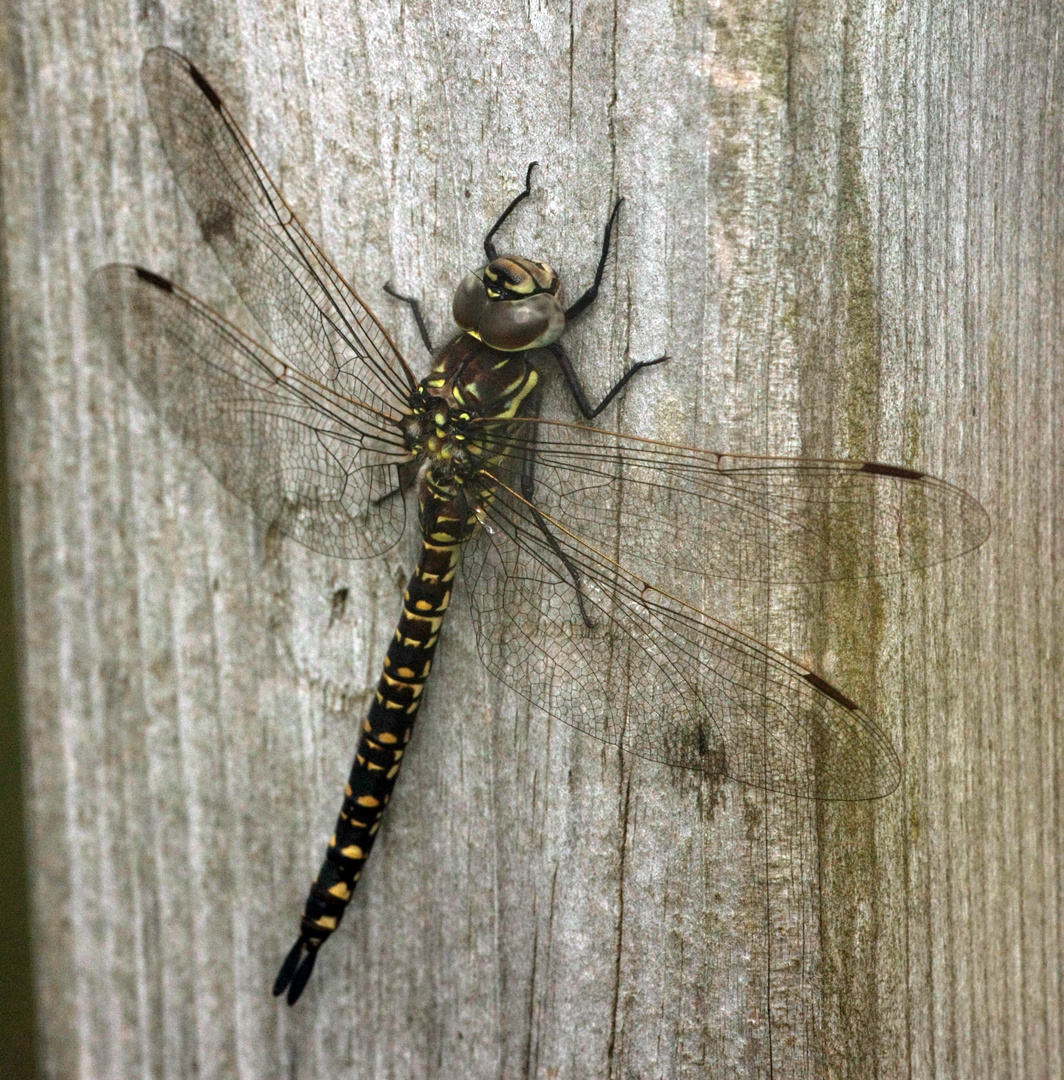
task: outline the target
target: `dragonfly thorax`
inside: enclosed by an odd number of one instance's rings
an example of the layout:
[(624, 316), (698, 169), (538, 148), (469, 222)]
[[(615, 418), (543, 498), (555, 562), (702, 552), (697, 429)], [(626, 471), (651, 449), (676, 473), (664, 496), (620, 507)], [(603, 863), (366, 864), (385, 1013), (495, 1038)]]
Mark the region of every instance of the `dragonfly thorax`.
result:
[[(469, 333), (462, 333), (441, 350), (431, 373), (418, 386), (410, 397), (411, 413), (405, 422), (404, 433), (411, 456), (420, 462), (421, 501), (430, 490), (436, 499), (469, 499), (469, 486), (476, 488), (486, 483), (482, 470), (492, 470), (499, 462), (510, 421), (523, 414), (534, 400), (539, 375), (527, 351), (501, 353)], [(456, 516), (463, 522), (471, 511), (464, 507)]]
[(562, 285), (559, 277), (548, 264), (515, 256), (502, 256), (465, 277), (457, 289), (453, 303), (453, 315), (459, 327), (494, 349), (509, 352), (545, 347), (558, 339), (565, 329), (565, 311)]
[(504, 420), (517, 416), (538, 384), (538, 374), (527, 351), (504, 352), (490, 347), (471, 333), (462, 333), (442, 349), (431, 372), (417, 387), (410, 400), (414, 424), (420, 430), (423, 444), (435, 430), (450, 430), (461, 424), (494, 419)]
[[(474, 417), (467, 409), (455, 410), (445, 399), (435, 398), (424, 418), (424, 431), (423, 454), (438, 472), (445, 473), (461, 468), (469, 463), (470, 433), (469, 426)], [(473, 454), (477, 448), (473, 443)]]

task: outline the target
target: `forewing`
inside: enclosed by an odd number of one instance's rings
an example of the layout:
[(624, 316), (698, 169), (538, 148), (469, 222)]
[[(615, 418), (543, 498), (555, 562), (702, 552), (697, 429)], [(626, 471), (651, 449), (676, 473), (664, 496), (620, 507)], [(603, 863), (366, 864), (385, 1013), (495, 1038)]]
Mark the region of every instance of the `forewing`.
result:
[(405, 500), (396, 494), (398, 467), (408, 459), (397, 418), (309, 378), (272, 355), (189, 294), (164, 279), (136, 267), (113, 264), (94, 272), (89, 286), (92, 320), (112, 355), (164, 421), (227, 489), (247, 503), (261, 520), (316, 551), (345, 558), (369, 557), (391, 547), (403, 531)]
[(289, 208), (219, 96), (190, 62), (172, 50), (157, 47), (146, 54), (141, 72), (150, 110), (172, 169), (201, 229), (233, 284), (282, 357), (327, 386), (383, 412), (404, 408), (417, 381), (375, 316), (338, 273)]
[(630, 575), (596, 545), (575, 535), (568, 523), (543, 517), (513, 491), (502, 486), (485, 510), (485, 527), (469, 543), (464, 557), (479, 651), (486, 668), (534, 705), (578, 730), (651, 760), (729, 777), (768, 790), (821, 799), (863, 800), (889, 794), (900, 781), (900, 763), (887, 737), (853, 702), (803, 666)]
[(886, 575), (940, 563), (980, 546), (990, 532), (986, 512), (970, 495), (948, 483), (915, 470), (861, 461), (772, 458), (721, 454), (633, 438), (578, 425), (524, 419), (510, 424), (505, 444), (492, 447), (509, 458), (507, 476), (531, 472), (533, 501), (543, 512), (565, 522), (578, 536), (593, 537), (633, 574), (653, 580), (680, 577), (695, 596), (703, 576), (751, 582), (810, 583)]

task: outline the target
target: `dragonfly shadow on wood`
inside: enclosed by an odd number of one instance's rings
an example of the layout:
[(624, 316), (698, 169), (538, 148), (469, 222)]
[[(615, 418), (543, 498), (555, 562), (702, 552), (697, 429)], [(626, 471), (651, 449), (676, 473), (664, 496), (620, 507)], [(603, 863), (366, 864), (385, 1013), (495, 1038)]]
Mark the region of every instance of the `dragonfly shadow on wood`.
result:
[[(972, 550), (988, 536), (988, 519), (978, 503), (958, 488), (913, 469), (865, 462), (751, 457), (707, 452), (540, 417), (541, 360), (558, 367), (582, 413), (591, 420), (647, 362), (637, 364), (593, 407), (558, 340), (568, 322), (591, 307), (603, 279), (617, 207), (608, 221), (594, 283), (567, 308), (559, 278), (545, 262), (497, 254), (492, 237), (530, 190), (531, 175), (484, 239), (487, 264), (460, 283), (453, 306), (460, 333), (435, 354), (430, 374), (419, 382), (379, 320), (332, 265), (290, 209), (216, 91), (192, 64), (173, 51), (155, 48), (145, 58), (141, 76), (166, 155), (203, 235), (274, 349), (265, 348), (176, 284), (142, 267), (109, 264), (94, 273), (89, 290), (94, 323), (135, 386), (221, 483), (267, 524), (316, 552), (349, 559), (375, 557), (395, 545), (407, 525), (407, 490), (415, 491), (422, 548), (359, 740), (339, 819), (273, 992), (298, 1000), (322, 944), (337, 927), (364, 867), (399, 770), (460, 566), (468, 589), (479, 652), (487, 669), (539, 709), (587, 734), (655, 761), (811, 799), (862, 800), (888, 795), (900, 782), (901, 764), (889, 739), (852, 699), (813, 671), (702, 611), (693, 600), (707, 577), (797, 583), (894, 573), (939, 562)], [(415, 303), (410, 302), (427, 345), (430, 337)]]

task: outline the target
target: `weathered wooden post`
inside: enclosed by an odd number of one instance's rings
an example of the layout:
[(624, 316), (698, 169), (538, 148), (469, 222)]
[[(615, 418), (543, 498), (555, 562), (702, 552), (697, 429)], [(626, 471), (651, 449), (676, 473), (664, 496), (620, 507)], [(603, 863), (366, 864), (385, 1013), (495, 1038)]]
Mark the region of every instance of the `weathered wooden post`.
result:
[[(22, 0), (5, 15), (2, 144), (9, 459), (18, 527), (22, 669), (41, 1057), (48, 1077), (686, 1077), (1051, 1076), (1062, 1072), (1061, 622), (1059, 425), (1062, 360), (1062, 17), (1056, 6), (731, 3), (540, 7), (242, 4), (153, 8)], [(627, 198), (599, 309), (573, 332), (569, 349), (592, 385), (604, 389), (636, 358), (672, 356), (602, 419), (634, 434), (732, 451), (870, 458), (924, 468), (974, 492), (990, 511), (995, 534), (976, 556), (909, 576), (802, 590), (734, 589), (724, 597), (749, 632), (814, 664), (872, 710), (903, 756), (905, 776), (896, 794), (872, 804), (814, 804), (643, 763), (534, 716), (482, 670), (461, 597), (370, 869), (305, 998), (290, 1012), (268, 994), (327, 834), (410, 563), (414, 540), (367, 564), (318, 557), (262, 527), (210, 477), (91, 346), (85, 284), (96, 265), (131, 260), (167, 274), (253, 328), (203, 244), (161, 155), (137, 79), (144, 49), (162, 42), (188, 53), (223, 92), (291, 204), (423, 368), (410, 317), (379, 290), (385, 280), (422, 297), (438, 339), (446, 330), (453, 283), (480, 258), (479, 239), (535, 158), (541, 163), (534, 201), (513, 223), (513, 246), (550, 259), (576, 291), (594, 270), (597, 237), (615, 195)]]

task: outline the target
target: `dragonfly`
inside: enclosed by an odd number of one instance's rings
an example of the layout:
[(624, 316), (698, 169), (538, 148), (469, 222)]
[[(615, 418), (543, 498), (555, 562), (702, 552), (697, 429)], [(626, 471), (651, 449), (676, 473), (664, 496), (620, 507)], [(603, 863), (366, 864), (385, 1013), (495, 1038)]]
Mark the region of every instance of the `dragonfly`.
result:
[(428, 376), (418, 379), (383, 325), (302, 226), (215, 89), (188, 59), (164, 47), (146, 53), (141, 77), (164, 152), (202, 233), (272, 348), (257, 341), (169, 279), (139, 266), (111, 264), (94, 271), (90, 284), (91, 315), (114, 359), (165, 424), (260, 521), (324, 556), (366, 560), (397, 545), (415, 502), (421, 548), (358, 740), (336, 827), (272, 991), (294, 1005), (305, 988), (321, 946), (338, 927), (365, 866), (407, 749), (458, 572), (462, 573), (482, 664), (537, 710), (641, 758), (802, 798), (861, 801), (889, 795), (901, 780), (901, 763), (889, 738), (855, 701), (814, 670), (703, 611), (708, 581), (826, 582), (926, 567), (975, 549), (988, 537), (988, 517), (964, 490), (912, 468), (863, 461), (743, 456), (644, 439), (539, 414), (546, 374), (559, 371), (585, 421), (595, 418), (639, 371), (667, 358), (635, 362), (599, 403), (593, 406), (559, 337), (595, 301), (606, 270), (620, 199), (607, 220), (593, 283), (567, 307), (560, 278), (547, 262), (497, 252), (493, 237), (531, 190), (532, 173), (484, 238), (485, 264), (461, 280), (453, 301), (456, 336), (435, 352), (417, 300), (385, 288), (409, 306), (433, 359)]

